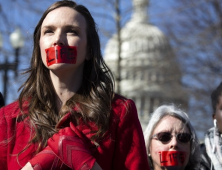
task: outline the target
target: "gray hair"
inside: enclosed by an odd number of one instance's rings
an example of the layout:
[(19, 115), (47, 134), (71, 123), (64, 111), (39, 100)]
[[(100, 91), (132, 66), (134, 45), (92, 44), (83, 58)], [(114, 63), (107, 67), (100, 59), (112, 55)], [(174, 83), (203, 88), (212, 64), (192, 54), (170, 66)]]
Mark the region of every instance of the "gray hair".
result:
[(177, 118), (183, 122), (187, 127), (189, 129), (192, 136), (192, 137), (190, 145), (191, 150), (189, 158), (189, 161), (187, 166), (186, 169), (190, 169), (195, 167), (199, 165), (200, 150), (199, 147), (199, 141), (195, 132), (190, 122), (188, 115), (183, 111), (175, 106), (176, 105), (170, 104), (172, 105), (163, 105), (157, 108), (153, 113), (150, 119), (147, 127), (145, 130), (144, 135), (146, 147), (147, 154), (149, 155), (150, 153), (149, 149), (151, 140), (151, 136), (154, 130), (163, 117), (168, 116), (172, 116)]

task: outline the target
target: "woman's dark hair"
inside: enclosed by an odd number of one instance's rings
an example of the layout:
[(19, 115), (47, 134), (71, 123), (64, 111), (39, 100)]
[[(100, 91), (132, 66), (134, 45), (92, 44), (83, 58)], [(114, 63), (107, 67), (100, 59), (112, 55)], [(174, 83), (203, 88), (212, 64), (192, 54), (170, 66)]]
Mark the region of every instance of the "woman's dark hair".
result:
[(212, 92), (211, 96), (211, 100), (212, 104), (213, 114), (217, 113), (216, 112), (216, 105), (218, 104), (219, 100), (219, 98), (222, 94), (222, 81), (217, 88)]
[[(72, 1), (65, 0), (63, 1), (59, 1), (51, 5), (43, 14), (34, 31), (34, 46), (30, 68), (25, 73), (29, 75), (25, 83), (20, 87), (21, 93), (19, 97), (19, 105), (24, 114), (23, 113), (23, 118), (29, 115), (31, 128), (34, 128), (35, 134), (30, 142), (30, 144), (35, 142), (40, 143), (39, 148), (46, 146), (48, 138), (50, 137), (59, 130), (55, 127), (61, 119), (67, 112), (71, 112), (72, 119), (73, 119), (77, 125), (80, 118), (86, 123), (93, 122), (97, 125), (98, 129), (92, 137), (91, 140), (100, 140), (108, 129), (109, 125), (111, 107), (111, 103), (114, 96), (114, 85), (113, 77), (109, 69), (105, 63), (101, 54), (100, 42), (95, 22), (87, 8)], [(49, 71), (44, 65), (41, 58), (39, 42), (42, 23), (48, 13), (60, 7), (68, 7), (80, 13), (85, 19), (87, 26), (87, 43), (88, 53), (90, 56), (90, 60), (85, 60), (82, 83), (81, 87), (77, 93), (67, 101), (60, 111), (56, 109), (56, 100), (55, 102), (56, 94), (52, 82), (50, 78)], [(25, 113), (24, 104), (28, 100), (28, 113)], [(72, 109), (78, 105), (79, 110), (75, 111)]]

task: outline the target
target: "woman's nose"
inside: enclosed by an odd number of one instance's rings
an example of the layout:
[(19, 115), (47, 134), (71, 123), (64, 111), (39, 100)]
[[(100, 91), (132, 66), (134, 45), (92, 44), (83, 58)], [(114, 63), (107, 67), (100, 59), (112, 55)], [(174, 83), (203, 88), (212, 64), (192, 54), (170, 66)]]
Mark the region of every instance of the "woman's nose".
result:
[(54, 47), (56, 45), (65, 45), (65, 34), (64, 36), (61, 32), (57, 32), (55, 36), (54, 43), (53, 42)]
[(170, 148), (173, 149), (173, 148), (177, 148), (178, 144), (178, 142), (175, 136), (173, 136), (169, 144), (170, 144)]

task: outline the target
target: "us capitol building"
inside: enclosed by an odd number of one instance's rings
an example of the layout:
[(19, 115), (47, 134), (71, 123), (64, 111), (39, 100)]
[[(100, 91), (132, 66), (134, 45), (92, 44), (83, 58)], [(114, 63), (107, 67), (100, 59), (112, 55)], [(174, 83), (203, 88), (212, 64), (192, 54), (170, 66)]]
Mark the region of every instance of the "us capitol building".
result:
[[(186, 110), (188, 106), (188, 97), (186, 92), (181, 85), (181, 73), (180, 69), (168, 40), (161, 30), (149, 23), (147, 11), (149, 0), (133, 0), (133, 13), (130, 20), (126, 24), (120, 31), (121, 47), (121, 58), (120, 62), (121, 70), (121, 78), (120, 85), (121, 95), (125, 96), (135, 101), (139, 117), (143, 130), (144, 130), (148, 123), (150, 116), (155, 109), (157, 107), (162, 104), (174, 103), (181, 108)], [(104, 53), (104, 59), (116, 78), (117, 73), (118, 53), (118, 47), (117, 34), (114, 34), (107, 44)]]

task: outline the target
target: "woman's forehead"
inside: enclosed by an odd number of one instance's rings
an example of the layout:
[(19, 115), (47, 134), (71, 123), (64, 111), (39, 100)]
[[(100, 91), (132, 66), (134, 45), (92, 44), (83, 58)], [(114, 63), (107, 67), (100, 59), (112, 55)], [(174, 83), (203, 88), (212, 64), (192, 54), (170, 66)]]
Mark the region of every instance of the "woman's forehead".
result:
[(159, 122), (155, 128), (153, 133), (163, 131), (176, 132), (180, 132), (182, 131), (189, 132), (189, 131), (186, 124), (181, 120), (180, 119), (173, 116), (168, 115), (168, 116), (163, 117)]
[(75, 25), (81, 27), (86, 27), (86, 22), (84, 17), (77, 11), (72, 8), (68, 7), (59, 7), (49, 12), (46, 16), (43, 21), (42, 26), (47, 25), (53, 25), (57, 26), (69, 24)]

